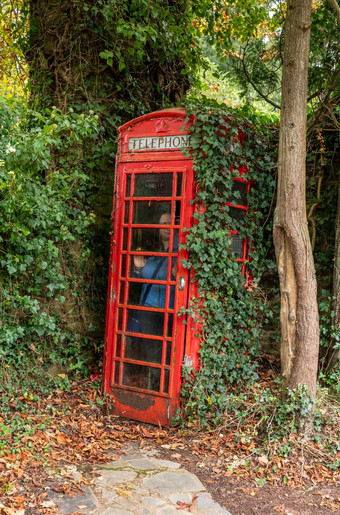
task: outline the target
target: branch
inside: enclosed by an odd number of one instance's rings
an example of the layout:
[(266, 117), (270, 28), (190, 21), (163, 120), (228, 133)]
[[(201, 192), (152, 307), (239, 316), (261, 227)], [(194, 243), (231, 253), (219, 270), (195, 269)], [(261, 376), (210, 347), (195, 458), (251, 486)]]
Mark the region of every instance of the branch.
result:
[(263, 99), (274, 107), (278, 109), (280, 109), (280, 105), (279, 105), (274, 102), (257, 87), (252, 80), (248, 72), (244, 59), (238, 58), (242, 63), (243, 69), (248, 81), (254, 89)]
[(330, 5), (331, 5), (333, 11), (338, 24), (340, 24), (340, 7), (336, 0), (328, 0)]
[(310, 95), (307, 99), (307, 103), (309, 102), (316, 97), (320, 96), (321, 92), (321, 90), (318, 90), (318, 91)]
[(315, 112), (308, 121), (307, 124), (307, 137), (308, 139), (310, 135), (314, 128), (315, 124), (317, 124), (321, 115), (325, 108), (325, 106), (327, 106), (330, 99), (332, 93), (338, 82), (339, 77), (340, 73), (340, 69), (335, 75), (333, 78), (332, 82), (329, 86), (324, 98), (321, 100), (319, 105), (316, 111)]
[(333, 109), (328, 105), (326, 105), (326, 107), (329, 113), (330, 117), (333, 122), (336, 129), (340, 132), (340, 125), (334, 113)]

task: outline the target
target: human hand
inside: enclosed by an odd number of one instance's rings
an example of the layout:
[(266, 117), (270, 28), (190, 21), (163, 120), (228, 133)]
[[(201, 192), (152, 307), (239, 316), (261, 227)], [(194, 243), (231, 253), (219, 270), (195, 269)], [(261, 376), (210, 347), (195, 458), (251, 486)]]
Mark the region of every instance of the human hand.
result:
[(172, 268), (172, 276), (175, 277), (176, 277), (177, 269), (177, 262), (175, 262)]
[[(140, 272), (145, 265), (147, 260), (146, 259), (144, 256), (140, 255), (134, 255), (133, 258), (134, 266), (136, 270), (137, 273)], [(141, 250), (140, 248), (136, 250), (138, 251)]]

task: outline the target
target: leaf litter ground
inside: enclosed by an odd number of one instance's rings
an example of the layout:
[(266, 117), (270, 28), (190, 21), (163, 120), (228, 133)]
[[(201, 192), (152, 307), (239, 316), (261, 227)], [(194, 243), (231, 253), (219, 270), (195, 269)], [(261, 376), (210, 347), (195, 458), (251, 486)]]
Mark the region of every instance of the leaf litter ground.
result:
[[(235, 515), (263, 514), (270, 515), (316, 515), (332, 513), (340, 514), (340, 472), (329, 467), (340, 455), (329, 455), (319, 442), (305, 441), (296, 434), (286, 435), (291, 447), (289, 456), (285, 457), (276, 452), (275, 446), (266, 444), (254, 438), (240, 438), (240, 427), (223, 427), (210, 431), (200, 431), (193, 426), (184, 430), (179, 428), (166, 429), (123, 419), (104, 413), (99, 392), (91, 380), (74, 381), (68, 392), (57, 388), (45, 398), (25, 394), (9, 398), (4, 395), (0, 415), (0, 515), (58, 514), (47, 493), (49, 489), (72, 497), (83, 492), (84, 485), (91, 485), (97, 472), (96, 464), (118, 459), (124, 446), (129, 441), (138, 442), (143, 449), (158, 448), (159, 456), (181, 463), (183, 467), (197, 475), (216, 501)], [(340, 418), (335, 425), (333, 417), (331, 429), (335, 437), (340, 434)], [(67, 471), (73, 467), (81, 473), (77, 478)], [(261, 378), (267, 387), (270, 378)]]

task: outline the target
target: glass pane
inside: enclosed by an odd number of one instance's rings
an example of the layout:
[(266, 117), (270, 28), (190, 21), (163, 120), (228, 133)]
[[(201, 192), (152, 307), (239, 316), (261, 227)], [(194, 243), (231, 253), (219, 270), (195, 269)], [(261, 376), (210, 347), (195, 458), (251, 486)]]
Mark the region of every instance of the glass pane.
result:
[(160, 223), (160, 219), (162, 215), (167, 213), (171, 213), (171, 202), (147, 201), (139, 201), (134, 203), (133, 224), (156, 224)]
[(143, 250), (149, 252), (159, 252), (163, 251), (160, 245), (160, 237), (158, 229), (132, 229), (132, 239), (131, 250), (135, 251), (138, 250)]
[(122, 385), (129, 386), (144, 389), (146, 390), (159, 391), (160, 385), (160, 369), (135, 364), (125, 363), (123, 371), (123, 376)]
[[(177, 276), (177, 258), (173, 258), (172, 261), (171, 277), (171, 281), (175, 281)], [(169, 305), (170, 309), (173, 309), (174, 307), (175, 291), (175, 285), (171, 285), (170, 288), (170, 300)]]
[(126, 196), (130, 196), (131, 186), (131, 176), (129, 173), (126, 178)]
[(126, 255), (122, 255), (121, 268), (121, 277), (125, 277), (126, 275)]
[(143, 285), (142, 283), (129, 283), (128, 304), (133, 305), (139, 305), (141, 300), (141, 293)]
[[(134, 251), (159, 252), (167, 252), (169, 244), (170, 236), (170, 229), (166, 228), (162, 228), (160, 229), (132, 229), (132, 235), (131, 250)], [(178, 253), (178, 238), (179, 232), (176, 228), (174, 231), (174, 237), (172, 253)]]
[(247, 204), (247, 194), (248, 184), (243, 182), (234, 180), (233, 188), (232, 193), (232, 198), (230, 202), (231, 202), (236, 205), (242, 205), (246, 206)]
[(134, 360), (139, 361), (152, 362), (150, 363), (160, 364), (162, 356), (162, 350), (163, 340), (154, 340), (150, 339), (126, 336), (126, 341), (125, 358)]
[[(163, 336), (164, 317), (164, 313), (162, 313), (151, 311), (145, 311), (134, 309), (136, 310), (130, 309), (128, 312), (128, 319), (126, 332), (146, 334), (157, 336)], [(152, 285), (155, 286), (159, 285)]]
[(125, 206), (124, 223), (126, 223), (126, 225), (129, 221), (129, 210), (130, 204), (129, 202), (125, 202)]
[(118, 330), (122, 330), (122, 325), (123, 313), (123, 309), (121, 308), (119, 308), (118, 313)]
[(172, 197), (172, 193), (173, 173), (148, 173), (146, 174), (135, 174), (135, 188), (134, 197)]
[(115, 363), (114, 381), (117, 384), (119, 384), (119, 377), (120, 373), (119, 375), (120, 369), (120, 363), (121, 362), (117, 361)]
[(127, 227), (126, 229), (125, 227), (123, 230), (123, 243), (122, 250), (127, 250), (128, 231)]
[(167, 334), (167, 335), (165, 336), (170, 337), (172, 336), (173, 326), (173, 314), (171, 313), (169, 313), (168, 317)]
[(124, 294), (125, 286), (125, 282), (121, 282), (120, 285), (119, 303), (120, 304), (124, 304)]
[(121, 357), (122, 355), (122, 342), (121, 335), (117, 335), (116, 353), (116, 357)]
[(177, 189), (176, 196), (182, 196), (182, 176), (183, 176), (182, 172), (178, 172), (180, 173), (177, 173)]
[(169, 391), (169, 370), (164, 370), (164, 382), (163, 391), (164, 393), (168, 393)]
[(171, 342), (167, 342), (166, 359), (165, 361), (166, 365), (170, 365), (171, 359)]
[(243, 258), (243, 238), (239, 237), (241, 236), (239, 235), (232, 234), (231, 237), (232, 241), (231, 250), (238, 258)]
[(176, 229), (174, 231), (174, 239), (172, 252), (174, 253), (178, 253), (178, 247), (179, 235), (179, 231), (180, 230)]
[(230, 207), (229, 209), (229, 213), (232, 218), (236, 220), (243, 220), (246, 214), (246, 210)]
[(177, 270), (177, 257), (175, 258), (171, 258), (171, 281), (175, 281), (176, 280)]
[(175, 225), (179, 225), (180, 223), (181, 205), (181, 201), (176, 201), (175, 206), (175, 222), (174, 220)]

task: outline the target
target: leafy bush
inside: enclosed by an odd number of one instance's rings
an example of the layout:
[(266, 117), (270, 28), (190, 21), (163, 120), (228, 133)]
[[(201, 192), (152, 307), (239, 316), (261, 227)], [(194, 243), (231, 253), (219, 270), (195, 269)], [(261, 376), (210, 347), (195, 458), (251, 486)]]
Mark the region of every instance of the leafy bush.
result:
[(89, 343), (84, 339), (80, 340), (76, 325), (71, 323), (73, 314), (83, 308), (86, 285), (86, 274), (90, 252), (88, 236), (95, 217), (90, 208), (90, 202), (94, 181), (91, 171), (94, 166), (93, 150), (99, 131), (97, 118), (93, 112), (78, 115), (71, 110), (66, 115), (54, 108), (41, 113), (28, 110), (18, 100), (1, 97), (0, 102), (0, 136), (2, 144), (0, 158), (0, 208), (2, 215), (0, 222), (0, 281), (1, 285), (0, 304), (0, 359), (4, 373), (7, 367), (21, 373), (35, 374), (42, 365), (50, 363), (69, 364), (73, 368), (81, 367), (82, 363), (76, 357), (81, 347)]

